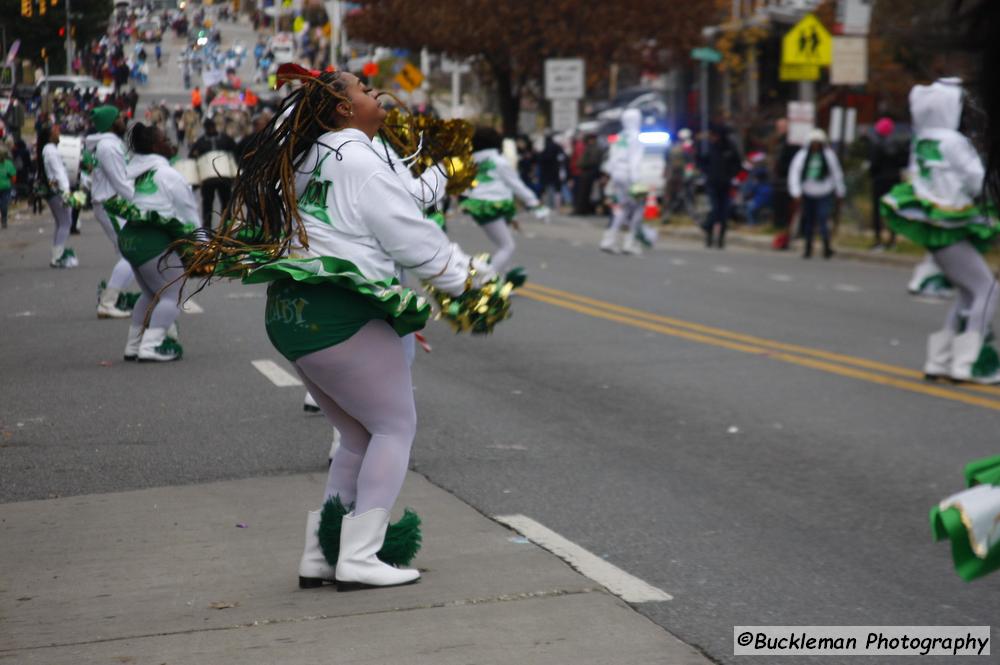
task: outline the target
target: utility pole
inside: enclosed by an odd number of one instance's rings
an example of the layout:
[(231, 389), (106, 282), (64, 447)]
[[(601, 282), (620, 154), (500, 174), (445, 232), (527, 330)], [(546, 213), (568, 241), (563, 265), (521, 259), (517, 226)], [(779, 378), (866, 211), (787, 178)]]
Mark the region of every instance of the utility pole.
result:
[(65, 0), (66, 21), (65, 30), (66, 71), (66, 74), (72, 74), (73, 45), (71, 29), (71, 23), (70, 19), (71, 13), (71, 0)]

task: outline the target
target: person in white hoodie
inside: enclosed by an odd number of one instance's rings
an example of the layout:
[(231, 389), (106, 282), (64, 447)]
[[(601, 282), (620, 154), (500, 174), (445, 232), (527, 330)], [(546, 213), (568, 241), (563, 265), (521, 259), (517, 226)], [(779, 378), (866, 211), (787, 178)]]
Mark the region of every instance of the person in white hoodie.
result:
[(516, 248), (509, 226), (514, 220), (516, 213), (515, 197), (530, 209), (534, 210), (536, 217), (545, 219), (548, 215), (548, 209), (541, 205), (537, 196), (521, 179), (516, 171), (501, 153), (502, 141), (500, 134), (492, 127), (478, 127), (473, 134), (473, 158), (477, 167), (477, 174), (473, 186), (468, 191), (468, 196), (460, 203), (460, 208), (472, 217), (495, 246), (491, 261), (494, 269), (502, 275), (509, 268)]
[(94, 108), (90, 115), (96, 131), (85, 139), (85, 147), (95, 158), (91, 196), (94, 206), (94, 215), (111, 241), (118, 259), (101, 294), (97, 309), (97, 318), (129, 318), (131, 313), (117, 307), (119, 296), (133, 279), (132, 267), (126, 259), (122, 257), (118, 248), (118, 232), (113, 221), (103, 206), (104, 202), (116, 196), (130, 202), (134, 194), (134, 183), (126, 174), (125, 146), (122, 139), (126, 132), (126, 120), (115, 106), (106, 105)]
[(963, 92), (959, 79), (941, 79), (929, 85), (917, 85), (910, 92), (909, 100), (915, 132), (909, 166), (910, 182), (897, 185), (880, 202), (890, 228), (928, 249), (948, 280), (957, 289), (958, 297), (946, 316), (943, 328), (929, 336), (924, 372), (928, 379), (947, 378), (958, 381), (991, 384), (1000, 384), (1000, 361), (992, 344), (991, 326), (1000, 296), (1000, 285), (981, 254), (1000, 231), (994, 209), (988, 210), (976, 201), (982, 194), (985, 171), (981, 158), (969, 140), (958, 131), (963, 105)]
[(41, 191), (46, 198), (54, 219), (55, 225), (51, 257), (49, 265), (54, 268), (72, 268), (78, 266), (78, 260), (73, 249), (66, 246), (72, 223), (72, 212), (67, 202), (70, 194), (70, 185), (67, 171), (57, 149), (60, 137), (60, 128), (58, 124), (50, 127), (41, 126), (37, 131), (38, 169), (38, 179)]
[(128, 138), (132, 155), (125, 174), (135, 182), (132, 204), (118, 197), (105, 203), (107, 211), (127, 221), (118, 234), (119, 249), (131, 265), (142, 293), (133, 310), (123, 359), (144, 362), (163, 362), (181, 359), (183, 351), (174, 334), (167, 337), (179, 314), (179, 301), (184, 273), (180, 257), (168, 248), (174, 241), (191, 235), (199, 224), (200, 216), (196, 199), (186, 179), (170, 165), (168, 159), (173, 156), (174, 150), (160, 129), (139, 123), (132, 128)]
[[(622, 252), (628, 254), (639, 255), (641, 251), (636, 238), (636, 234), (642, 221), (643, 206), (633, 189), (639, 183), (639, 170), (644, 148), (639, 140), (642, 115), (638, 109), (626, 109), (622, 114), (622, 129), (610, 147), (604, 169), (610, 179), (609, 184), (614, 202), (613, 212), (611, 221), (601, 240), (600, 250), (612, 253)], [(620, 244), (620, 232), (623, 228), (626, 232), (624, 242)]]
[(247, 283), (269, 282), (264, 326), (274, 347), (291, 362), (328, 420), (341, 432), (341, 442), (332, 461), (323, 495), (324, 505), (336, 498), (350, 510), (341, 521), (335, 561), (325, 555), (320, 543), (321, 509), (308, 512), (305, 545), (299, 567), (299, 587), (309, 588), (336, 581), (339, 590), (409, 584), (421, 578), (417, 570), (389, 566), (376, 556), (385, 542), (389, 517), (405, 478), (416, 425), (412, 380), (401, 337), (424, 327), (430, 313), (429, 303), (399, 282), (400, 268), (453, 297), (495, 282), (496, 273), (488, 261), (470, 258), (427, 218), (372, 141), (386, 114), (370, 89), (355, 76), (344, 72), (312, 73), (292, 64), (279, 68), (279, 78), (300, 81), (258, 140), (260, 149), (248, 156), (236, 181), (230, 216), (214, 239), (195, 244), (193, 257), (227, 255)]
[(820, 129), (813, 129), (808, 136), (808, 143), (795, 154), (789, 167), (788, 180), (788, 190), (793, 203), (792, 218), (797, 210), (801, 211), (801, 226), (805, 241), (803, 257), (809, 259), (812, 255), (813, 240), (817, 226), (822, 239), (824, 259), (830, 259), (834, 254), (831, 244), (828, 220), (838, 214), (840, 203), (846, 194), (846, 190), (843, 173), (838, 159), (828, 143), (826, 133)]

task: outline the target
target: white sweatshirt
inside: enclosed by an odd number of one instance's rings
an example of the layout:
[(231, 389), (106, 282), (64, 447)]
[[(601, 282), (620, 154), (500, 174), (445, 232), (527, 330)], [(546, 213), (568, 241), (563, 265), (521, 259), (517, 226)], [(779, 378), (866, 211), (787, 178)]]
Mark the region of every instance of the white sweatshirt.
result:
[(532, 190), (522, 181), (517, 172), (509, 163), (498, 150), (492, 148), (473, 152), (473, 158), (477, 165), (478, 171), (475, 181), (476, 185), (467, 191), (468, 198), (489, 201), (501, 201), (511, 199), (515, 197), (523, 202), (527, 207), (532, 208), (539, 206), (538, 198)]
[(410, 192), (420, 209), (425, 209), (440, 203), (446, 196), (447, 177), (442, 168), (437, 164), (427, 169), (418, 177), (414, 175), (407, 165), (403, 163), (398, 154), (393, 147), (377, 136), (373, 142), (376, 151), (384, 158), (388, 157), (391, 161), (393, 169), (399, 177), (401, 182)]
[(94, 134), (87, 136), (85, 143), (87, 149), (96, 154), (97, 166), (94, 170), (91, 191), (93, 202), (103, 202), (117, 195), (129, 201), (133, 199), (134, 184), (126, 175), (125, 145), (115, 133), (108, 132)]
[(626, 109), (622, 115), (622, 129), (619, 133), (615, 142), (610, 145), (607, 159), (604, 165), (604, 171), (609, 175), (612, 182), (629, 187), (637, 183), (639, 178), (643, 147), (639, 139), (641, 120), (641, 112), (637, 109)]
[(843, 198), (846, 194), (846, 189), (843, 173), (836, 155), (829, 146), (824, 146), (821, 153), (827, 164), (826, 174), (824, 178), (818, 180), (812, 179), (803, 179), (803, 173), (808, 155), (808, 145), (797, 151), (790, 165), (788, 175), (788, 188), (791, 198), (798, 198), (804, 195), (813, 198), (821, 198), (835, 193), (838, 198)]
[(43, 148), (42, 153), (44, 169), (47, 180), (58, 189), (58, 194), (66, 194), (70, 192), (70, 187), (68, 175), (64, 164), (58, 152), (56, 144), (52, 143), (48, 143)]
[(985, 171), (979, 155), (969, 140), (958, 131), (962, 108), (962, 89), (956, 81), (942, 80), (928, 86), (918, 85), (911, 90), (909, 99), (915, 132), (910, 159), (909, 170), (915, 194), (943, 209), (961, 209), (971, 205), (982, 190)]
[(176, 218), (185, 223), (199, 226), (201, 217), (198, 205), (191, 188), (184, 177), (170, 165), (166, 158), (155, 154), (135, 154), (129, 162), (126, 171), (127, 178), (136, 180), (132, 202), (143, 212), (155, 211), (162, 216)]
[[(332, 257), (352, 262), (367, 280), (384, 281), (399, 277), (400, 267), (454, 296), (463, 293), (469, 272), (470, 257), (448, 238), (434, 222), (425, 218), (410, 191), (380, 156), (366, 135), (357, 129), (346, 129), (321, 135), (296, 171), (296, 197), (308, 239), (308, 248), (293, 243), (289, 256), (294, 259)], [(489, 275), (482, 273), (479, 280), (488, 279)], [(339, 150), (340, 158), (333, 153)]]

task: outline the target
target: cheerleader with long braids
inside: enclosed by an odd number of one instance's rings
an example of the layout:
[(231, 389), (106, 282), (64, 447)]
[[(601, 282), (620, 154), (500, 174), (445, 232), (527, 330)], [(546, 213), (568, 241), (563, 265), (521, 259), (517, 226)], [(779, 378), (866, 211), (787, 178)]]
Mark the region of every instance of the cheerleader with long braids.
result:
[(54, 268), (72, 268), (78, 266), (78, 260), (73, 249), (66, 246), (72, 224), (72, 212), (67, 202), (70, 192), (70, 185), (67, 171), (57, 149), (60, 137), (60, 125), (53, 125), (49, 127), (41, 126), (37, 132), (37, 162), (39, 187), (48, 202), (55, 224), (50, 264)]
[(272, 343), (295, 367), (326, 418), (341, 432), (341, 442), (331, 462), (323, 502), (337, 500), (350, 511), (340, 519), (335, 558), (320, 544), (321, 510), (308, 512), (304, 549), (299, 568), (299, 587), (308, 588), (335, 581), (341, 590), (409, 584), (420, 579), (418, 570), (393, 567), (376, 556), (385, 544), (389, 517), (405, 478), (417, 421), (410, 372), (401, 337), (424, 327), (430, 312), (427, 302), (397, 281), (400, 268), (454, 297), (494, 282), (495, 273), (485, 260), (470, 258), (427, 218), (372, 143), (386, 114), (371, 90), (352, 74), (341, 72), (316, 73), (286, 64), (278, 75), (299, 82), (245, 159), (226, 220), (216, 237), (195, 247), (191, 268), (222, 258), (239, 267), (245, 283), (269, 282), (264, 326)]
[(179, 313), (179, 303), (184, 274), (180, 256), (170, 247), (174, 242), (191, 234), (200, 225), (200, 213), (191, 188), (184, 177), (170, 165), (169, 160), (176, 151), (159, 128), (138, 123), (130, 130), (129, 141), (132, 157), (128, 164), (127, 175), (135, 181), (132, 204), (118, 197), (105, 204), (107, 211), (127, 221), (118, 235), (119, 248), (123, 257), (130, 263), (142, 293), (133, 310), (123, 359), (144, 362), (164, 362), (181, 359), (183, 351), (176, 337), (175, 323)]

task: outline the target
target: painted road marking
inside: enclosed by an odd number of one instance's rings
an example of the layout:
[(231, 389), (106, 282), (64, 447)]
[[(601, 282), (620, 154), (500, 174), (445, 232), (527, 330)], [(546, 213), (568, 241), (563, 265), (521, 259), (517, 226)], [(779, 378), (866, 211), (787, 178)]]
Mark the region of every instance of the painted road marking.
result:
[(833, 285), (833, 290), (842, 292), (853, 293), (857, 293), (863, 290), (859, 287), (854, 285), (848, 284), (839, 283)]
[(204, 313), (204, 309), (193, 300), (189, 299), (183, 303), (181, 308), (185, 313), (192, 314), (199, 314)]
[(302, 382), (296, 377), (271, 360), (264, 359), (252, 361), (252, 365), (275, 385), (279, 387), (302, 386)]
[(605, 587), (612, 593), (631, 603), (667, 601), (674, 599), (671, 595), (626, 572), (570, 541), (539, 523), (523, 515), (495, 516), (495, 519), (517, 531), (536, 544), (561, 558), (582, 574)]
[[(533, 283), (519, 289), (522, 296), (588, 315), (692, 341), (757, 355), (892, 387), (1000, 411), (1000, 391), (996, 387), (964, 385), (962, 390), (926, 383), (919, 371), (857, 357), (775, 341), (633, 309)], [(990, 397), (976, 395), (971, 392), (977, 392)]]
[(771, 280), (779, 282), (788, 283), (793, 281), (792, 276), (785, 274), (769, 274), (768, 276)]
[(733, 268), (726, 266), (719, 265), (721, 266), (716, 266), (712, 269), (716, 272), (724, 274), (728, 274), (733, 272)]

